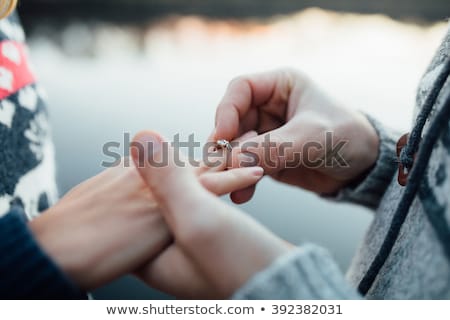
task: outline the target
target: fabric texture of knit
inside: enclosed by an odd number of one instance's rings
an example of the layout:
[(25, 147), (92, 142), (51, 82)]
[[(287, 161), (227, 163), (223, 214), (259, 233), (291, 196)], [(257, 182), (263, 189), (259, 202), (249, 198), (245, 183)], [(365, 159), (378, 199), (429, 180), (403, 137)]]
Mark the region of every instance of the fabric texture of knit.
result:
[(86, 295), (77, 288), (39, 247), (28, 228), (27, 222), (46, 210), (57, 198), (57, 192), (55, 180), (54, 154), (45, 100), (45, 94), (37, 83), (28, 59), (24, 34), (17, 15), (13, 14), (6, 19), (0, 20), (0, 254), (0, 299), (85, 299)]

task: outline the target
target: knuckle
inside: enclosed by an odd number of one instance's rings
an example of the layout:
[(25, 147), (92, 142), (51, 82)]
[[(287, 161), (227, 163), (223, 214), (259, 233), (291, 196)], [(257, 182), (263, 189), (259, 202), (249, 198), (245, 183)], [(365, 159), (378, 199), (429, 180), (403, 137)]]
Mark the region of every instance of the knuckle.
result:
[(240, 76), (235, 77), (231, 80), (229, 85), (230, 87), (234, 85), (240, 85), (248, 83), (249, 79), (248, 80), (248, 76), (244, 75), (240, 75)]
[(295, 68), (289, 67), (278, 69), (280, 77), (287, 80), (291, 87), (292, 87), (296, 84), (301, 86), (303, 88), (308, 87), (312, 84), (312, 80), (311, 79), (307, 73), (301, 70)]

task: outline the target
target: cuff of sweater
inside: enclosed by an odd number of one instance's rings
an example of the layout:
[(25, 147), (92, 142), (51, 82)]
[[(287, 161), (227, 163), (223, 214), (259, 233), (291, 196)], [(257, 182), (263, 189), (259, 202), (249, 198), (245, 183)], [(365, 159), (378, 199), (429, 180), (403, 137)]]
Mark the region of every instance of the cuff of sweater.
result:
[(32, 234), (28, 228), (27, 223), (23, 218), (23, 213), (21, 209), (15, 208), (10, 211), (7, 215), (0, 219), (0, 253), (3, 255), (0, 263), (0, 296), (3, 299), (87, 299), (86, 294), (79, 290), (41, 249), (36, 242)]
[(345, 187), (336, 196), (332, 198), (333, 200), (351, 202), (363, 205), (373, 209), (377, 208), (394, 175), (398, 168), (396, 153), (396, 144), (400, 135), (399, 133), (386, 127), (382, 124), (370, 116), (366, 116), (375, 129), (378, 135), (380, 140), (378, 158), (375, 165), (364, 179), (356, 185)]
[(240, 289), (236, 292), (232, 298), (238, 300), (244, 299), (255, 300), (291, 300), (295, 299), (312, 300), (361, 299), (359, 295), (345, 280), (343, 275), (327, 251), (315, 245), (307, 244), (278, 259), (270, 266), (265, 270), (261, 271), (252, 278)]

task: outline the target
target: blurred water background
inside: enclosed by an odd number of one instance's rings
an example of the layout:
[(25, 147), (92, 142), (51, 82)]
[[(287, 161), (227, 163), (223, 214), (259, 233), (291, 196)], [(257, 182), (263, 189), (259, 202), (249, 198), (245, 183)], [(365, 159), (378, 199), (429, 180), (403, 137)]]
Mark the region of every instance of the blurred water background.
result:
[[(114, 0), (76, 1), (28, 0), (21, 3), (22, 16), (28, 32), (31, 54), (39, 79), (48, 91), (58, 167), (58, 178), (61, 194), (85, 179), (101, 171), (102, 145), (109, 141), (123, 141), (124, 131), (133, 134), (142, 129), (158, 130), (169, 138), (178, 132), (183, 139), (193, 132), (198, 141), (205, 141), (213, 126), (215, 108), (230, 80), (237, 75), (288, 66), (304, 70), (332, 96), (348, 106), (362, 110), (405, 132), (411, 123), (416, 87), (421, 75), (443, 36), (448, 25), (444, 19), (450, 12), (450, 3), (446, 1), (376, 1), (316, 1), (322, 8), (308, 8), (313, 1), (158, 1), (128, 1)], [(312, 194), (265, 179), (259, 186), (253, 200), (242, 208), (282, 237), (294, 243), (314, 242), (328, 248), (344, 272), (370, 221), (372, 213), (364, 208), (325, 201)], [(129, 299), (155, 299), (167, 297), (141, 284), (131, 277), (126, 277), (94, 292), (94, 298)]]

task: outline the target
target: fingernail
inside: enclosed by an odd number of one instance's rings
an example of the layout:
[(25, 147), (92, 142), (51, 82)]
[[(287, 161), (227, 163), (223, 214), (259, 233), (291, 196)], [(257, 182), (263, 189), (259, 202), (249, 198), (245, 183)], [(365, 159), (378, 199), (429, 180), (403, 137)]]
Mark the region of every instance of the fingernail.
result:
[(154, 156), (158, 154), (161, 151), (162, 147), (162, 142), (160, 138), (158, 136), (150, 134), (142, 134), (138, 139), (139, 144), (142, 146), (144, 155), (146, 156), (148, 160), (154, 160)]
[(252, 153), (240, 153), (239, 155), (238, 153), (239, 167), (253, 167), (257, 165), (257, 155)]
[(254, 176), (258, 177), (262, 177), (264, 174), (264, 169), (261, 167), (252, 167), (251, 170), (253, 171), (251, 171)]

